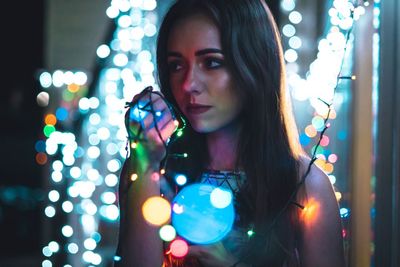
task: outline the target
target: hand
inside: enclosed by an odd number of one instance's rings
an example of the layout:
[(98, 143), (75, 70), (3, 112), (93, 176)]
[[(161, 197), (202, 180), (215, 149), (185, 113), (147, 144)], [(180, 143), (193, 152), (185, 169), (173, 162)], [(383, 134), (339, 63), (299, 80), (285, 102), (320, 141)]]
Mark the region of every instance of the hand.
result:
[[(128, 120), (127, 129), (131, 137), (137, 137), (138, 141), (137, 145), (140, 145), (143, 150), (141, 154), (147, 156), (151, 162), (159, 162), (164, 158), (166, 153), (164, 144), (177, 128), (170, 110), (161, 96), (152, 92), (150, 89), (146, 89), (132, 99), (132, 103), (137, 103), (127, 111), (125, 116)], [(154, 110), (154, 115), (149, 111), (145, 110)]]
[(228, 267), (232, 265), (237, 262), (237, 259), (225, 249), (224, 245), (220, 242), (210, 245), (196, 245), (190, 246), (188, 252), (187, 257), (192, 257), (196, 258), (200, 261), (203, 266), (208, 267)]

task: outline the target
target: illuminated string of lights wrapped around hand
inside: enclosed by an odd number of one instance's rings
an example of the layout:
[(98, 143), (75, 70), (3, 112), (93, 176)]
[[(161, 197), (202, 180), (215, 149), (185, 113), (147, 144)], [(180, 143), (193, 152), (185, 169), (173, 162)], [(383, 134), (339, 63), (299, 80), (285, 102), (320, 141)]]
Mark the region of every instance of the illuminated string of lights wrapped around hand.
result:
[[(130, 102), (127, 102), (125, 107), (128, 108), (125, 117), (125, 125), (128, 136), (128, 141), (132, 149), (136, 148), (138, 142), (147, 142), (147, 140), (144, 136), (145, 125), (144, 124), (144, 119), (150, 114), (155, 121), (149, 126), (155, 128), (157, 134), (167, 152), (164, 162), (164, 166), (159, 170), (165, 170), (165, 165), (166, 167), (168, 157), (187, 157), (187, 154), (176, 154), (170, 155), (168, 152), (168, 143), (181, 136), (186, 126), (186, 120), (181, 116), (177, 117), (176, 115), (178, 112), (175, 107), (168, 102), (161, 93), (157, 91), (153, 91), (153, 87), (147, 87)], [(155, 95), (160, 97), (167, 107), (177, 128), (170, 138), (165, 141), (161, 134), (158, 123), (164, 115), (162, 111), (156, 110), (153, 105), (153, 98)], [(137, 122), (139, 127), (134, 128), (130, 126), (131, 121)]]

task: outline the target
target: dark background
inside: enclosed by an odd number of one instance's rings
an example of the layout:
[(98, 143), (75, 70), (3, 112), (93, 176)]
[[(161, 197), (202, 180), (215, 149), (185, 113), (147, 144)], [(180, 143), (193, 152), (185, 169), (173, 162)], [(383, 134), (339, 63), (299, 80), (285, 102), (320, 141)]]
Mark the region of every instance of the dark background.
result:
[(2, 15), (0, 16), (2, 53), (0, 59), (1, 64), (0, 117), (1, 126), (0, 135), (0, 145), (1, 149), (0, 158), (0, 259), (5, 259), (17, 256), (19, 257), (36, 255), (40, 256), (41, 236), (41, 230), (40, 223), (42, 211), (41, 206), (45, 196), (41, 186), (42, 182), (41, 166), (35, 163), (35, 143), (40, 136), (43, 109), (36, 104), (36, 96), (40, 91), (40, 86), (34, 74), (43, 66), (44, 32), (44, 0), (38, 0), (34, 1), (8, 1), (2, 4)]

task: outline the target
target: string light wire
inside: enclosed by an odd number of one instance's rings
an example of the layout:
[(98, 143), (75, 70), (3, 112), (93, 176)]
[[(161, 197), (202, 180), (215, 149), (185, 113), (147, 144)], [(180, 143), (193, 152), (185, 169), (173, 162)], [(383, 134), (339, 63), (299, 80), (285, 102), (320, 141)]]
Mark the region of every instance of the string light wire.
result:
[[(173, 157), (176, 158), (187, 158), (187, 153), (180, 154), (176, 153), (173, 154), (169, 153), (169, 148), (168, 144), (175, 141), (179, 137), (181, 132), (186, 128), (186, 120), (182, 116), (178, 115), (179, 111), (158, 91), (154, 91), (152, 86), (148, 86), (140, 93), (130, 102), (126, 102), (126, 106), (128, 109), (125, 116), (125, 126), (127, 131), (129, 143), (146, 142), (148, 141), (140, 136), (144, 130), (144, 126), (142, 122), (143, 118), (139, 117), (139, 128), (136, 134), (132, 133), (130, 125), (131, 116), (132, 108), (137, 110), (146, 112), (150, 113), (153, 117), (154, 122), (154, 127), (163, 145), (166, 150), (166, 155), (164, 159), (160, 168), (160, 172), (165, 169), (169, 158)], [(162, 100), (166, 104), (169, 111), (171, 113), (172, 119), (177, 127), (171, 137), (166, 140), (163, 139), (161, 132), (158, 125), (157, 117), (163, 116), (156, 116), (159, 111), (155, 110), (153, 100), (153, 95), (159, 96)], [(149, 101), (143, 106), (140, 105), (140, 101), (147, 95)], [(128, 156), (128, 145), (127, 147), (127, 158)]]

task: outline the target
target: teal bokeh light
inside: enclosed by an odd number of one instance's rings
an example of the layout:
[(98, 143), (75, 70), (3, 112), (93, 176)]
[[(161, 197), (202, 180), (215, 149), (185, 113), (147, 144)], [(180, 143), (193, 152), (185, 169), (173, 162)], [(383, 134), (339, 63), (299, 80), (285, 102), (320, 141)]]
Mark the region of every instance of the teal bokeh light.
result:
[[(232, 228), (235, 216), (234, 207), (232, 200), (232, 193), (229, 189), (219, 188), (212, 185), (204, 184), (192, 184), (183, 188), (173, 200), (172, 224), (175, 228), (179, 236), (194, 244), (209, 244), (217, 242), (224, 238), (228, 234)], [(215, 205), (215, 194), (222, 196), (221, 202), (225, 205)]]

